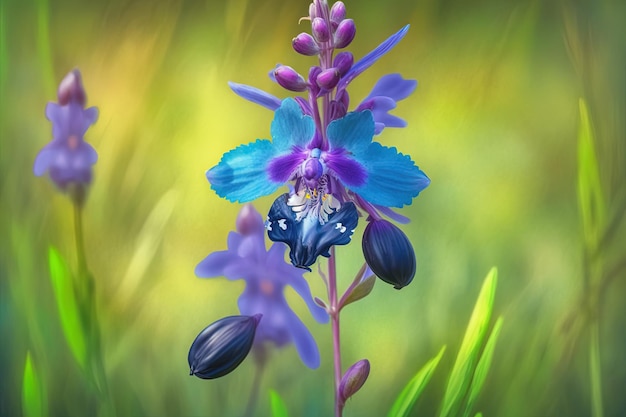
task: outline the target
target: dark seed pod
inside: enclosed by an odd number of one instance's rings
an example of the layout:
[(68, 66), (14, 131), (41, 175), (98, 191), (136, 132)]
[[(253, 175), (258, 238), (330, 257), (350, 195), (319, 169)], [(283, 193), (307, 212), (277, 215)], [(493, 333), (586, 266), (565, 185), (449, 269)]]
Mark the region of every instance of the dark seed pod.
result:
[(225, 375), (233, 371), (247, 356), (252, 346), (257, 326), (261, 318), (261, 313), (253, 316), (231, 316), (220, 319), (207, 327), (196, 337), (189, 350), (188, 361), (190, 368), (190, 374), (203, 379), (214, 379)]
[(373, 272), (382, 280), (393, 285), (395, 289), (400, 289), (409, 284), (413, 279), (416, 269), (416, 260), (413, 248), (407, 236), (397, 227), (391, 223), (385, 220), (374, 220), (369, 222), (364, 232), (362, 243), (363, 254), (367, 263)]

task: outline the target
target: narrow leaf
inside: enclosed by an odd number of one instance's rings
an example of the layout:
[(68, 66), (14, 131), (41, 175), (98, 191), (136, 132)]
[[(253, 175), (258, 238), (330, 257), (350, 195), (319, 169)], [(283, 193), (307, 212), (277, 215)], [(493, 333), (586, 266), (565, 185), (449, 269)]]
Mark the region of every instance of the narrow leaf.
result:
[(446, 347), (444, 346), (435, 357), (425, 364), (404, 388), (395, 401), (387, 417), (403, 417), (407, 416), (416, 401), (424, 390), (436, 368), (444, 352)]
[(471, 385), (469, 390), (469, 394), (465, 409), (464, 416), (469, 417), (479, 395), (483, 387), (492, 361), (493, 355), (502, 324), (503, 320), (500, 316), (496, 322), (492, 331), (486, 343), (484, 350), (476, 367)]
[(49, 249), (49, 266), (51, 279), (59, 313), (62, 328), (67, 342), (73, 355), (81, 367), (85, 369), (87, 352), (85, 336), (82, 329), (80, 314), (74, 291), (71, 274), (64, 259), (52, 245)]
[(345, 299), (341, 300), (340, 308), (346, 307), (345, 306), (361, 299), (369, 295), (374, 287), (376, 280), (376, 276), (372, 274), (363, 280), (357, 285), (354, 288)]
[(28, 352), (26, 358), (23, 377), (22, 390), (22, 412), (24, 417), (37, 417), (45, 415), (44, 410), (44, 403), (42, 382), (34, 365), (30, 352)]
[(491, 316), (497, 281), (497, 270), (494, 266), (487, 275), (470, 319), (463, 341), (447, 384), (442, 407), (439, 417), (446, 417), (457, 414), (462, 402), (466, 395), (472, 379), (474, 371), (481, 349), (483, 340), (488, 329)]
[(595, 148), (592, 122), (585, 101), (581, 98), (579, 101), (580, 115), (580, 122), (578, 138), (578, 190), (579, 204), (586, 246), (593, 250), (597, 246), (599, 239), (599, 235), (603, 227), (605, 211), (604, 201), (600, 179), (598, 163)]
[(286, 406), (284, 402), (278, 393), (274, 390), (270, 390), (270, 400), (272, 413), (272, 417), (288, 417), (288, 414)]

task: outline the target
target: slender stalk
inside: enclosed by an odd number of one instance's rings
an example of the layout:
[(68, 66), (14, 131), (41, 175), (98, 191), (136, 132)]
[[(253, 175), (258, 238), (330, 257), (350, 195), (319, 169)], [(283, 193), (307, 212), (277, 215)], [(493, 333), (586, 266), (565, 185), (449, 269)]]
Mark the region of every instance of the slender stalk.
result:
[(328, 265), (329, 295), (330, 311), (329, 311), (332, 327), (333, 346), (334, 368), (335, 411), (335, 417), (341, 417), (343, 407), (339, 392), (339, 388), (341, 380), (341, 358), (340, 335), (340, 323), (339, 316), (340, 312), (338, 304), (337, 288), (336, 265), (335, 252), (334, 247), (331, 247), (331, 254)]
[(255, 361), (255, 372), (252, 385), (250, 394), (243, 417), (252, 417), (254, 413), (258, 399), (260, 390), (260, 385), (262, 377), (265, 367), (265, 363), (264, 359), (259, 361)]
[(602, 387), (601, 380), (600, 340), (599, 333), (599, 321), (597, 317), (592, 322), (590, 326), (590, 366), (591, 386), (592, 408), (592, 417), (603, 417)]

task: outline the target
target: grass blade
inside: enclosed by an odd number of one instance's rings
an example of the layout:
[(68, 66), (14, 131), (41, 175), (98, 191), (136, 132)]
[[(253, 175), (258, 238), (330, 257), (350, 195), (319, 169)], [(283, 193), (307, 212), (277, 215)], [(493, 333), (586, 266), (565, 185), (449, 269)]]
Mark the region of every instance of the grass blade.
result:
[(447, 385), (441, 410), (440, 417), (445, 417), (456, 415), (466, 395), (473, 377), (474, 370), (490, 321), (497, 282), (497, 270), (494, 266), (488, 274), (484, 282), (474, 309)]
[(61, 323), (65, 338), (74, 357), (82, 368), (85, 369), (87, 357), (87, 344), (81, 322), (81, 317), (78, 305), (76, 301), (74, 288), (71, 274), (65, 261), (52, 245), (49, 249), (49, 262), (50, 274)]
[(42, 382), (36, 368), (35, 367), (30, 352), (27, 352), (26, 360), (24, 370), (22, 388), (22, 412), (24, 417), (37, 417), (45, 415), (44, 408), (45, 403), (44, 398)]
[(496, 322), (492, 331), (487, 341), (480, 359), (476, 367), (469, 391), (468, 399), (466, 404), (464, 416), (469, 417), (479, 395), (483, 387), (492, 361), (493, 355), (502, 324), (503, 318), (499, 317)]
[(438, 364), (446, 348), (445, 345), (435, 357), (425, 364), (404, 388), (395, 401), (387, 417), (406, 417), (428, 383)]
[(278, 393), (274, 390), (270, 390), (270, 401), (272, 413), (272, 417), (288, 417), (288, 414), (286, 406), (284, 402)]

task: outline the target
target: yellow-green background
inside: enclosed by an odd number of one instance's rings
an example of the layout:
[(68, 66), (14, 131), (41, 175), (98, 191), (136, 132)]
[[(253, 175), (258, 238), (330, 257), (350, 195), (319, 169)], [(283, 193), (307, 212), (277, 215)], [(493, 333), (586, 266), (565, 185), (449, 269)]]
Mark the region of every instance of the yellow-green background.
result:
[[(47, 269), (47, 247), (55, 245), (74, 264), (71, 204), (47, 178), (35, 178), (31, 169), (38, 150), (51, 139), (51, 126), (44, 116), (45, 103), (56, 100), (56, 85), (75, 66), (81, 70), (89, 104), (99, 107), (100, 119), (85, 135), (100, 154), (84, 215), (88, 263), (95, 276), (107, 371), (119, 416), (236, 416), (242, 414), (254, 372), (251, 360), (221, 380), (205, 381), (188, 376), (187, 351), (196, 334), (211, 321), (237, 312), (236, 301), (244, 283), (195, 278), (194, 266), (210, 252), (223, 249), (239, 208), (214, 194), (204, 175), (226, 150), (268, 135), (272, 112), (234, 96), (226, 84), (229, 80), (256, 86), (283, 98), (287, 95), (266, 76), (276, 63), (288, 64), (304, 73), (315, 60), (298, 56), (291, 48), (291, 38), (308, 27), (297, 20), (307, 12), (307, 1), (155, 1), (1, 0), (0, 243), (1, 415), (20, 415), (22, 377), (27, 350), (43, 379), (50, 415), (82, 415), (85, 394), (80, 373), (64, 342)], [(368, 383), (347, 405), (346, 416), (382, 416), (409, 378), (445, 344), (449, 348), (413, 415), (434, 415), (483, 278), (493, 264), (500, 268), (495, 313), (504, 316), (504, 325), (479, 408), (487, 416), (590, 416), (590, 394), (587, 332), (576, 338), (564, 326), (573, 315), (582, 314), (582, 239), (576, 191), (576, 161), (579, 96), (588, 100), (596, 132), (602, 183), (609, 208), (624, 194), (624, 125), (626, 9), (622, 1), (346, 1), (348, 14), (357, 24), (357, 36), (350, 49), (358, 59), (407, 22), (412, 26), (403, 42), (350, 85), (353, 107), (381, 75), (394, 71), (419, 81), (418, 89), (393, 112), (410, 122), (406, 129), (387, 129), (375, 140), (409, 154), (433, 181), (412, 205), (399, 211), (413, 220), (404, 229), (414, 244), (419, 266), (413, 284), (399, 292), (379, 281), (370, 297), (346, 309), (341, 317), (344, 366), (368, 357), (372, 368)], [(283, 397), (292, 416), (331, 415), (332, 405), (332, 364), (330, 326), (315, 323), (300, 300), (290, 290), (288, 298), (318, 341), (323, 361), (318, 371), (306, 369), (291, 346), (273, 356), (262, 386), (258, 416), (270, 414), (266, 391), (272, 387)], [(622, 271), (603, 300), (600, 319), (603, 396), (606, 416), (625, 414), (624, 389), (626, 385), (624, 279)], [(346, 287), (363, 261), (359, 242), (363, 221), (351, 245), (337, 249), (341, 289)], [(625, 248), (624, 228), (619, 230), (606, 261), (616, 263)], [(326, 297), (318, 275), (306, 274), (316, 296)], [(266, 213), (275, 195), (254, 202), (258, 210)]]

